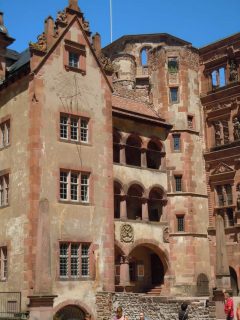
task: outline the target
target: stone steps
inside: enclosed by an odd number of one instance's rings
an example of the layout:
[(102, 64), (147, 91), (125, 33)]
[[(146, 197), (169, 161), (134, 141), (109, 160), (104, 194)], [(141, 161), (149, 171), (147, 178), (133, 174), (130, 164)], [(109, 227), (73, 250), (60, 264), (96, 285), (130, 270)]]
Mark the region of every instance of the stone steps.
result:
[(159, 286), (156, 286), (150, 289), (147, 293), (149, 295), (160, 295), (162, 290), (162, 289), (161, 285), (157, 285)]

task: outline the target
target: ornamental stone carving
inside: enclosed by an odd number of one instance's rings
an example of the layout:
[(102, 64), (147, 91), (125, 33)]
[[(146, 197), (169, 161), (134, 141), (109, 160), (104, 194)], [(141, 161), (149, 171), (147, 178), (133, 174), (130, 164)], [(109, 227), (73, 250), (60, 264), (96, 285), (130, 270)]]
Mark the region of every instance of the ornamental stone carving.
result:
[(87, 32), (91, 31), (90, 30), (90, 26), (89, 21), (84, 20), (83, 23), (83, 29)]
[(165, 243), (169, 243), (169, 229), (167, 226), (165, 229), (164, 227), (163, 234), (163, 240)]
[(233, 131), (234, 136), (234, 140), (239, 140), (240, 138), (240, 123), (237, 117), (236, 116), (233, 120), (233, 127), (234, 133)]
[(43, 32), (42, 34), (37, 37), (38, 41), (36, 43), (30, 42), (29, 45), (30, 49), (37, 50), (37, 51), (46, 52), (47, 48), (47, 41), (45, 33)]
[(215, 132), (215, 142), (217, 146), (220, 145), (221, 145), (221, 126), (219, 121), (217, 121), (213, 123)]
[(229, 70), (229, 80), (230, 82), (234, 82), (238, 81), (238, 71), (236, 62), (233, 60), (230, 61)]
[(98, 57), (99, 60), (104, 70), (104, 71), (112, 73), (114, 72), (114, 68), (113, 63), (112, 63), (110, 58), (107, 57), (101, 52)]
[(129, 224), (123, 224), (120, 229), (120, 238), (121, 242), (129, 243), (134, 241), (134, 232), (133, 227)]
[(56, 19), (56, 23), (65, 24), (67, 24), (67, 15), (65, 11), (59, 11)]

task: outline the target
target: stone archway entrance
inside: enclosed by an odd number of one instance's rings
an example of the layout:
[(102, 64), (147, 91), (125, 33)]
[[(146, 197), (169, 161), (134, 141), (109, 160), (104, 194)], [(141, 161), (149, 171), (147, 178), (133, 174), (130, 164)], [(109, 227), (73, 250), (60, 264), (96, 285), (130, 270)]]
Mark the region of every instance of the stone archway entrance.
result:
[(238, 296), (239, 292), (238, 284), (238, 280), (237, 275), (234, 269), (230, 266), (229, 269), (230, 275), (231, 287), (233, 295), (234, 296)]
[(59, 310), (55, 315), (53, 319), (54, 320), (84, 320), (86, 316), (85, 312), (80, 308), (78, 306), (72, 305), (68, 305)]

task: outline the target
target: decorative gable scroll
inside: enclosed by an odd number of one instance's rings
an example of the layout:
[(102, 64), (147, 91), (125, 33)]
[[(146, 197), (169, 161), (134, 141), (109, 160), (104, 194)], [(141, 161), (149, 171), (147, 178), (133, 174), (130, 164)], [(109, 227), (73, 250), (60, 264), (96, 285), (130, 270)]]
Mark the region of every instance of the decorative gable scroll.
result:
[(211, 173), (209, 178), (211, 182), (217, 182), (221, 180), (222, 181), (229, 181), (233, 179), (236, 172), (236, 171), (231, 168), (231, 167), (226, 164), (222, 162), (220, 162)]

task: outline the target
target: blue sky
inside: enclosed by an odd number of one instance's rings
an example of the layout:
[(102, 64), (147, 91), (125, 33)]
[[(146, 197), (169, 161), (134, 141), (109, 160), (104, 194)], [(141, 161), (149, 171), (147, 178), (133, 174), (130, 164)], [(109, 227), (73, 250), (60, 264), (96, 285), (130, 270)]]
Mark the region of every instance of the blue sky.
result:
[[(240, 7), (240, 0), (136, 0), (112, 0), (113, 8), (113, 39), (115, 40), (125, 34), (150, 33), (169, 33), (190, 42), (196, 47), (200, 47), (224, 37), (240, 31), (240, 21), (239, 17)], [(0, 0), (0, 10), (4, 12), (4, 18), (5, 24), (11, 36), (17, 40), (10, 48), (20, 51), (24, 50), (28, 45), (28, 41), (35, 41), (38, 34), (40, 34), (43, 30), (44, 19), (50, 15), (55, 18), (57, 12), (67, 6), (69, 0)], [(90, 21), (90, 26), (93, 33), (97, 31), (101, 34), (103, 47), (110, 42), (109, 0), (79, 0), (79, 6), (85, 15), (86, 19)]]

